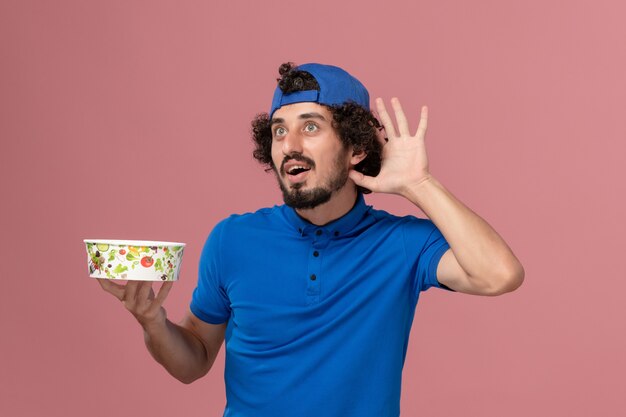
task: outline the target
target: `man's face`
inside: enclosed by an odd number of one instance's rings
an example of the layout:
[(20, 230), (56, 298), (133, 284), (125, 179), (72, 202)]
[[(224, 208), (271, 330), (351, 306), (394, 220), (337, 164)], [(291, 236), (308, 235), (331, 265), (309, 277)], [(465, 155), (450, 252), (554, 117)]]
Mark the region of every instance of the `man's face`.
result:
[(277, 178), (286, 204), (297, 209), (306, 209), (313, 208), (330, 200), (332, 194), (346, 185), (350, 164), (350, 149), (343, 146), (332, 125), (332, 114), (325, 107), (315, 103), (297, 103), (284, 106), (275, 111), (271, 120), (272, 138), (272, 157)]

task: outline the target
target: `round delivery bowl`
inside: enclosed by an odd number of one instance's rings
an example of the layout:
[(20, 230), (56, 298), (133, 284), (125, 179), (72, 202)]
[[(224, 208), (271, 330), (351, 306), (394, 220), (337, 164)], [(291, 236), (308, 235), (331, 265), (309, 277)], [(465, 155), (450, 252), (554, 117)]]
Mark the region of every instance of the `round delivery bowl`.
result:
[(126, 280), (151, 281), (176, 281), (178, 277), (185, 243), (153, 241), (129, 240), (94, 239), (85, 239), (84, 242), (86, 246), (89, 276), (93, 278), (100, 278)]

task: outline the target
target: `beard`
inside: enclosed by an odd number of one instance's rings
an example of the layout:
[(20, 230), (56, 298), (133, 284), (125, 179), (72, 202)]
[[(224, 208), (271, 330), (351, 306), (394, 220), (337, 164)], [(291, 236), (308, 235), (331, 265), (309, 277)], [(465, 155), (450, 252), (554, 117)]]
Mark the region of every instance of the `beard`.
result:
[[(281, 179), (281, 175), (284, 175), (284, 171), (281, 166), (280, 174), (275, 171), (285, 204), (295, 209), (312, 209), (331, 200), (333, 193), (341, 189), (346, 183), (349, 177), (349, 169), (345, 161), (348, 149), (338, 154), (334, 162), (334, 168), (331, 175), (323, 185), (307, 190), (302, 189), (306, 182), (294, 184), (290, 190)], [(304, 158), (300, 155), (296, 155), (285, 159), (283, 163), (291, 159), (307, 161), (313, 170), (315, 165), (311, 160)]]

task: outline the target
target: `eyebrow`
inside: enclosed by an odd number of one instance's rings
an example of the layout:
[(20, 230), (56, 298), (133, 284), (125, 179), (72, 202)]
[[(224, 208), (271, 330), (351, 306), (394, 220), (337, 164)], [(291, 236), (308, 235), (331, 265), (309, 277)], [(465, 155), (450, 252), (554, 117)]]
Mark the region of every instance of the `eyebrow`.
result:
[[(328, 121), (324, 118), (324, 116), (318, 113), (314, 112), (309, 112), (311, 113), (304, 113), (299, 115), (297, 119), (309, 119), (313, 118), (316, 119), (320, 119), (324, 121)], [(284, 123), (285, 120), (282, 118), (273, 118), (270, 122), (270, 126), (276, 123)]]

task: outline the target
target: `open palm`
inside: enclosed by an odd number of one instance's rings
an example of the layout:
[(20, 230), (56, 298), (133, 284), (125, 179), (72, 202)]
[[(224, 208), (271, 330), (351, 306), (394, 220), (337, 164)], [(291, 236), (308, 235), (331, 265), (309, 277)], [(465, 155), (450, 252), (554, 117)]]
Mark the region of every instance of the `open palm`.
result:
[(410, 134), (408, 123), (398, 98), (392, 98), (391, 102), (395, 115), (397, 130), (386, 109), (383, 100), (378, 98), (376, 102), (378, 113), (388, 138), (385, 142), (381, 137), (381, 142), (383, 146), (381, 170), (376, 177), (366, 176), (353, 170), (350, 173), (350, 178), (358, 185), (375, 192), (405, 195), (410, 187), (414, 186), (429, 178), (428, 161), (424, 142), (427, 126), (428, 110), (426, 106), (422, 106), (420, 120), (415, 136)]

